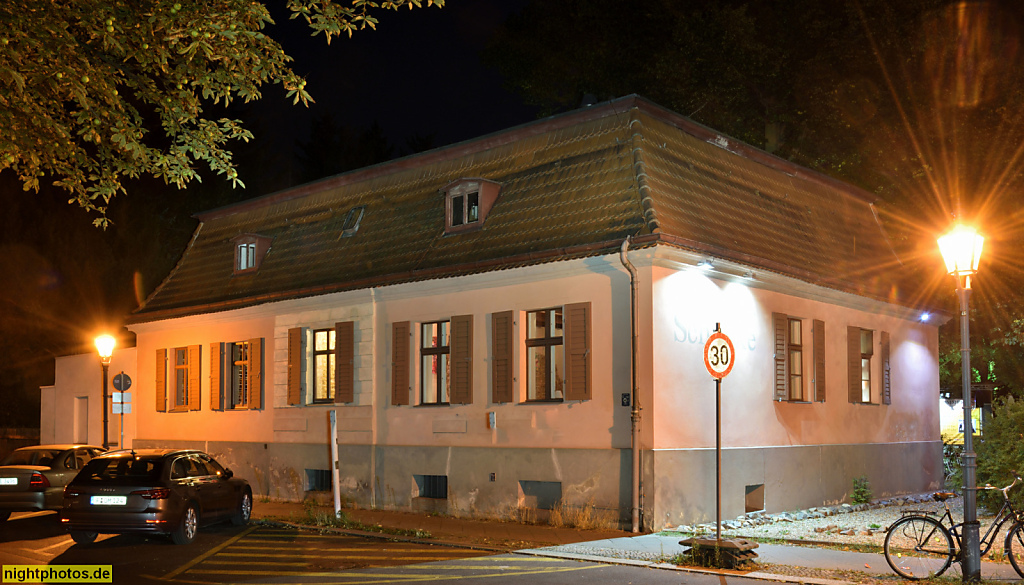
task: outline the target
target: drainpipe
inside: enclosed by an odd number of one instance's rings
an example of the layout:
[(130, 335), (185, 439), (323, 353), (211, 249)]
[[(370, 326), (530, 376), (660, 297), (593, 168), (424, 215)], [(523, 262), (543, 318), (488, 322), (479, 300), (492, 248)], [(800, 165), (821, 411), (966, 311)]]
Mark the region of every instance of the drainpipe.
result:
[(631, 402), (632, 488), (632, 533), (639, 533), (641, 524), (641, 477), (640, 424), (641, 420), (637, 384), (637, 354), (638, 332), (637, 305), (637, 271), (628, 259), (627, 254), (630, 239), (627, 235), (620, 248), (620, 260), (629, 273), (630, 277), (630, 285), (631, 361)]

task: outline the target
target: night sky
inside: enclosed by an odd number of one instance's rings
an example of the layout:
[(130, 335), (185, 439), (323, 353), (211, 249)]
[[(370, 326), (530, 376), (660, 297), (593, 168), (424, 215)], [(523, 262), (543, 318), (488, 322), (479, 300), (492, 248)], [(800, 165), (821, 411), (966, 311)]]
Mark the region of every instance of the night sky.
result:
[[(279, 86), (267, 87), (263, 99), (252, 107), (258, 127), (253, 127), (259, 147), (279, 151), (308, 139), (310, 124), (315, 118), (328, 112), (337, 122), (355, 128), (364, 128), (377, 122), (400, 156), (408, 138), (415, 135), (433, 136), (433, 146), (443, 146), (498, 131), (535, 119), (537, 109), (523, 105), (521, 98), (506, 90), (498, 73), (481, 64), (479, 53), (505, 18), (525, 5), (525, 0), (448, 0), (442, 10), (435, 7), (379, 13), (379, 27), (356, 32), (352, 38), (336, 38), (327, 46), (322, 36), (313, 37), (302, 19), (290, 20), (282, 12), (273, 14), (277, 24), (268, 30), (294, 59), (293, 69), (308, 80), (307, 88), (316, 102), (307, 108), (284, 99), (284, 92)], [(260, 191), (258, 184), (247, 190)]]

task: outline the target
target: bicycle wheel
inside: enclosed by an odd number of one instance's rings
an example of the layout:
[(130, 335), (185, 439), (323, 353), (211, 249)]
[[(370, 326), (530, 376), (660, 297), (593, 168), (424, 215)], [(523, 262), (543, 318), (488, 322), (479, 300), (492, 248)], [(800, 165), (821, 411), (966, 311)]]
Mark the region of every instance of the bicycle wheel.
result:
[(896, 573), (907, 579), (917, 580), (939, 576), (948, 569), (956, 554), (952, 538), (946, 528), (936, 519), (924, 516), (908, 516), (901, 519), (891, 526), (886, 535), (884, 542), (884, 555), (887, 562)]
[(1024, 579), (1024, 523), (1018, 522), (1010, 527), (1006, 538), (1004, 542), (1004, 550), (1016, 572)]

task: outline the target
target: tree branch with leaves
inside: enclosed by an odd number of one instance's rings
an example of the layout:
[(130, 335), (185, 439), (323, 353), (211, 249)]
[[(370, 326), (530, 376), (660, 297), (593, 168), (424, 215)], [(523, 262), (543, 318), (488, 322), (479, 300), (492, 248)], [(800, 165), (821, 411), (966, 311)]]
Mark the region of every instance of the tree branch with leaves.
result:
[[(305, 80), (291, 69), (292, 57), (264, 30), (274, 22), (265, 4), (248, 0), (70, 0), (39, 3), (26, 0), (0, 2), (0, 173), (8, 169), (17, 174), (24, 189), (38, 191), (41, 181), (51, 181), (70, 195), (69, 201), (98, 214), (95, 225), (107, 227), (106, 207), (114, 196), (125, 193), (124, 180), (150, 175), (183, 189), (191, 180), (202, 180), (197, 165), (204, 165), (236, 186), (242, 186), (228, 146), (231, 141), (253, 139), (239, 120), (208, 116), (206, 107), (260, 99), (263, 85), (280, 84), (294, 104), (312, 102)], [(304, 18), (315, 35), (323, 35), (326, 40), (377, 25), (377, 11), (443, 5), (445, 0), (352, 0), (343, 4), (329, 0), (287, 0), (291, 18)]]

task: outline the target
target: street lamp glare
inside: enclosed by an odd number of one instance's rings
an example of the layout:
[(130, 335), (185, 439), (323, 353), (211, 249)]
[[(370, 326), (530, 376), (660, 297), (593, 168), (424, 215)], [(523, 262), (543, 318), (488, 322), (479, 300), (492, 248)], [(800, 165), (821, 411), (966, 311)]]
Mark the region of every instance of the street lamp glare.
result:
[(976, 455), (973, 445), (974, 432), (971, 415), (973, 404), (970, 371), (969, 301), (971, 294), (971, 276), (977, 272), (980, 262), (984, 239), (974, 228), (958, 223), (949, 233), (937, 239), (947, 270), (956, 280), (956, 290), (960, 308), (961, 336), (961, 369), (964, 416), (963, 424), (964, 434), (964, 448), (961, 458), (962, 465), (964, 521), (962, 527), (961, 566), (963, 582), (978, 582), (981, 578), (980, 526), (977, 520)]
[(100, 357), (103, 362), (109, 364), (116, 342), (115, 338), (109, 335), (101, 335), (94, 339), (95, 345)]
[(985, 238), (972, 227), (961, 224), (957, 224), (951, 231), (937, 239), (938, 245), (949, 273), (956, 276), (969, 276), (977, 272), (979, 266)]

